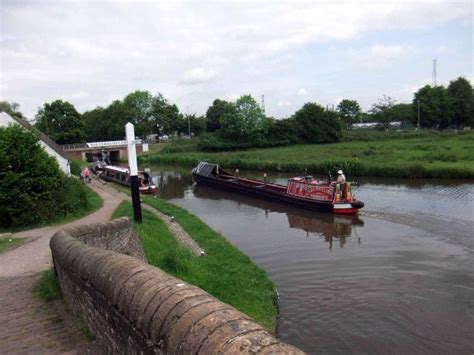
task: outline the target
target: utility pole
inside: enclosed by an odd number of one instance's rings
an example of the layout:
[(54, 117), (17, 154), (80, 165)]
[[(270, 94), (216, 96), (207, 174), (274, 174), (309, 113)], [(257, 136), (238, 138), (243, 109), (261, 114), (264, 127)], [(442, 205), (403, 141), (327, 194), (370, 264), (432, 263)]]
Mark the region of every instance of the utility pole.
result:
[(264, 114), (265, 114), (265, 107), (264, 94), (262, 94), (261, 97), (261, 107)]
[(142, 223), (142, 217), (140, 201), (139, 189), (138, 172), (136, 150), (136, 146), (134, 125), (130, 122), (125, 125), (126, 131), (126, 135), (128, 156), (129, 174), (130, 172), (131, 189), (132, 199), (134, 214), (134, 221), (137, 223)]
[(433, 87), (437, 86), (437, 70), (436, 72), (437, 61), (435, 58), (433, 61), (433, 68), (432, 77)]
[(420, 127), (420, 102), (418, 98), (417, 100), (417, 107), (418, 119), (417, 128), (419, 131)]

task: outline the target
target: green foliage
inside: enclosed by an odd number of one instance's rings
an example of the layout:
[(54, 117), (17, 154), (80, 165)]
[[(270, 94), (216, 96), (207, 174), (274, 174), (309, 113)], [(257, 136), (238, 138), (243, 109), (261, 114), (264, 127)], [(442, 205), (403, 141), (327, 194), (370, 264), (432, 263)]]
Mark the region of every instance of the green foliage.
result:
[(248, 141), (255, 138), (258, 132), (262, 127), (262, 123), (265, 117), (264, 113), (261, 107), (251, 95), (243, 95), (238, 98), (235, 104), (236, 109), (237, 113), (237, 119), (241, 124), (242, 130)]
[(326, 174), (328, 170), (342, 168), (349, 175), (391, 177), (426, 178), (474, 178), (474, 155), (470, 152), (474, 151), (474, 132), (453, 133), (436, 131), (390, 132), (379, 131), (375, 134), (371, 132), (350, 132), (350, 141), (335, 144), (317, 145), (297, 145), (268, 149), (251, 149), (244, 151), (217, 153), (193, 151), (189, 150), (184, 154), (178, 153), (149, 155), (140, 159), (143, 162), (192, 166), (203, 160), (220, 164), (222, 167), (270, 171), (282, 171), (302, 173), (307, 169), (309, 173), (321, 173)]
[(45, 103), (42, 108), (40, 108), (36, 116), (36, 128), (38, 129), (47, 135), (58, 144), (63, 144), (83, 142), (85, 141), (85, 131), (82, 117), (76, 110), (72, 104), (66, 101), (57, 100), (51, 103)]
[(208, 109), (206, 113), (207, 129), (208, 132), (215, 132), (221, 128), (221, 119), (226, 109), (228, 102), (224, 100), (216, 99), (213, 103)]
[[(141, 238), (147, 257), (150, 263), (173, 275), (205, 290), (220, 300), (235, 307), (250, 316), (271, 331), (275, 330), (277, 310), (275, 299), (275, 288), (264, 271), (253, 263), (249, 258), (230, 243), (221, 235), (212, 229), (195, 216), (183, 209), (161, 199), (144, 196), (144, 201), (167, 215), (174, 216), (176, 220), (183, 228), (206, 252), (206, 257), (195, 257), (178, 243), (163, 221), (145, 210), (143, 212), (143, 223), (134, 225)], [(133, 217), (132, 205), (128, 202), (123, 202), (114, 213), (114, 217), (126, 216)]]
[(474, 97), (473, 88), (470, 82), (466, 79), (460, 76), (457, 80), (451, 81), (447, 89), (451, 101), (452, 109), (452, 122), (456, 127), (463, 126), (474, 126)]
[[(161, 134), (188, 133), (188, 121), (180, 114), (176, 105), (170, 103), (161, 93), (157, 93), (154, 97), (149, 91), (134, 91), (126, 96), (123, 100), (115, 100), (106, 108), (98, 107), (90, 111), (84, 113), (85, 130), (87, 134), (87, 141), (94, 141), (119, 140), (124, 139), (125, 133), (125, 126), (128, 121), (135, 125), (135, 132), (137, 136), (145, 138), (149, 134)], [(199, 125), (197, 117), (193, 122), (196, 129), (202, 130)]]
[(56, 160), (48, 155), (39, 144), (36, 136), (15, 124), (7, 128), (0, 128), (0, 215), (1, 227), (6, 228), (41, 222), (41, 216), (48, 211), (42, 211), (48, 201), (53, 202), (55, 194), (61, 185), (62, 177)]
[(83, 162), (79, 160), (74, 159), (72, 160), (71, 161), (70, 166), (71, 174), (75, 176), (80, 176), (81, 172), (83, 168), (84, 164)]
[(359, 122), (359, 117), (361, 113), (361, 109), (360, 106), (356, 100), (343, 99), (337, 106), (337, 110), (345, 128), (348, 129), (353, 124)]
[(19, 107), (20, 105), (18, 103), (14, 102), (11, 103), (6, 101), (0, 101), (0, 112), (4, 112), (9, 114), (9, 115), (13, 117), (17, 117), (22, 118), (23, 116), (23, 114), (19, 111)]
[(35, 286), (35, 290), (42, 299), (48, 302), (56, 300), (62, 299), (62, 295), (60, 286), (56, 275), (53, 269), (45, 270), (42, 274), (40, 279)]
[(389, 97), (384, 95), (383, 97), (379, 99), (377, 103), (373, 104), (370, 113), (373, 117), (376, 120), (374, 121), (379, 123), (379, 129), (389, 129), (390, 125), (390, 122), (395, 121), (397, 118), (394, 111), (395, 101)]
[(227, 139), (233, 141), (238, 141), (244, 138), (245, 136), (243, 121), (239, 119), (236, 107), (234, 103), (230, 102), (226, 102), (222, 109), (222, 113), (219, 119), (220, 128), (218, 133), (222, 138)]
[(398, 104), (395, 104), (391, 107), (390, 112), (391, 117), (395, 121), (401, 121), (404, 126), (411, 125), (416, 125), (416, 122), (417, 118), (412, 104), (407, 104), (402, 103)]
[(336, 113), (324, 110), (323, 107), (315, 103), (306, 103), (300, 110), (295, 113), (294, 120), (296, 127), (296, 133), (301, 142), (308, 143), (330, 143), (339, 141), (341, 137), (342, 132), (340, 123)]
[(426, 85), (415, 93), (413, 104), (413, 109), (418, 111), (418, 104), (420, 111), (420, 126), (424, 128), (434, 128), (443, 129), (450, 126), (452, 119), (452, 103), (447, 90), (442, 86), (431, 87), (430, 85)]
[(39, 144), (36, 135), (16, 125), (6, 127), (0, 127), (0, 228), (12, 228), (53, 222), (70, 214), (74, 215), (88, 212), (91, 208), (95, 208), (97, 204), (91, 205), (90, 193), (96, 195), (79, 183), (77, 179), (65, 177), (61, 172), (55, 159), (49, 156)]

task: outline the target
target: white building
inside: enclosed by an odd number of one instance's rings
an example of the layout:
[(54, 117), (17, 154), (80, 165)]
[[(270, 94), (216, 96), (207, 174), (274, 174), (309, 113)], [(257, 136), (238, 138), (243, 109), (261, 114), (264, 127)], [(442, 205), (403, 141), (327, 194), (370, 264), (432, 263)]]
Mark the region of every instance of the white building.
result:
[(13, 117), (8, 114), (4, 112), (0, 112), (0, 126), (7, 126), (11, 124), (17, 124), (27, 129), (38, 133), (39, 137), (39, 142), (40, 144), (50, 156), (54, 157), (57, 161), (61, 170), (68, 176), (72, 175), (71, 174), (70, 169), (70, 160), (68, 156), (64, 150), (46, 135), (35, 128), (26, 120), (21, 118)]

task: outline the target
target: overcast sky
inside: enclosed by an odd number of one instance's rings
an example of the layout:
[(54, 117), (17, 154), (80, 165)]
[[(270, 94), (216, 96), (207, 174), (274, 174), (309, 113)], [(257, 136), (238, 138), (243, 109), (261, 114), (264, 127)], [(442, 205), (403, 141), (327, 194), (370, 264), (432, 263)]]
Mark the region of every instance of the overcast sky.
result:
[(203, 114), (215, 98), (234, 100), (242, 94), (251, 94), (259, 101), (264, 93), (267, 114), (279, 117), (290, 115), (308, 101), (315, 101), (323, 105), (336, 105), (343, 98), (357, 99), (365, 110), (384, 93), (401, 102), (411, 102), (413, 91), (432, 81), (432, 61), (436, 57), (438, 83), (445, 84), (460, 76), (473, 79), (473, 6), (470, 1), (364, 2), (234, 1), (17, 1), (0, 0), (1, 32), (0, 100), (19, 102), (22, 112), (32, 118), (43, 103), (59, 99), (70, 101), (81, 112), (100, 106), (105, 106), (135, 90), (148, 90), (153, 93), (160, 92), (184, 112)]

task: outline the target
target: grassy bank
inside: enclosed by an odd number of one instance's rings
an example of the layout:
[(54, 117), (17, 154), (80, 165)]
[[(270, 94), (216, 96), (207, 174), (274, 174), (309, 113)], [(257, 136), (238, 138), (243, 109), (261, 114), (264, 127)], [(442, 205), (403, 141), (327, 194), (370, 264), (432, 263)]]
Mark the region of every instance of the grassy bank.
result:
[(1, 253), (16, 247), (24, 243), (26, 240), (22, 238), (1, 238), (0, 241), (0, 253)]
[(198, 151), (187, 143), (186, 152), (180, 152), (178, 147), (171, 146), (160, 153), (144, 155), (140, 159), (140, 163), (156, 163), (192, 166), (203, 160), (220, 164), (224, 167), (271, 171), (278, 171), (302, 173), (307, 169), (309, 173), (324, 173), (342, 168), (348, 175), (413, 178), (474, 178), (474, 132), (466, 132), (455, 134), (449, 134), (426, 132), (402, 138), (392, 138), (393, 132), (385, 140), (383, 134), (377, 133), (378, 140), (362, 139), (367, 133), (355, 134), (352, 141), (323, 145), (296, 145), (284, 147), (227, 152), (207, 153)]
[[(250, 316), (271, 331), (275, 331), (277, 310), (275, 288), (264, 271), (253, 263), (249, 258), (230, 243), (221, 235), (212, 229), (195, 216), (183, 209), (160, 199), (144, 196), (145, 202), (166, 214), (174, 216), (176, 220), (197, 243), (206, 250), (206, 257), (196, 257), (179, 245), (164, 223), (158, 218), (143, 209), (143, 223), (135, 225), (142, 240), (147, 257), (150, 263), (177, 277), (200, 287), (220, 300), (231, 305)], [(113, 217), (128, 216), (132, 218), (133, 214), (131, 204), (126, 202), (121, 204), (115, 212)]]

